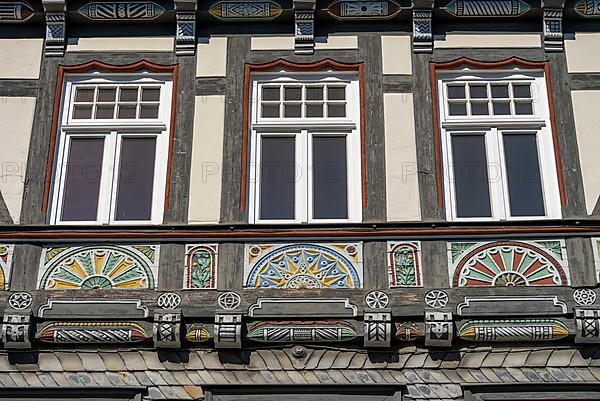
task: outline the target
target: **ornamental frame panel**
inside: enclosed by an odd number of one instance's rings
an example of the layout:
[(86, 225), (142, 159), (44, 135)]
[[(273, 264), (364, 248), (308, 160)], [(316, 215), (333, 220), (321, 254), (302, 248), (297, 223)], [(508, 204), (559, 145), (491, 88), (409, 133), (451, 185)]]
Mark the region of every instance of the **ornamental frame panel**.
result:
[(390, 288), (403, 287), (419, 287), (423, 286), (421, 257), (420, 255), (421, 245), (419, 241), (389, 241), (387, 244), (388, 249), (387, 254), (389, 284)]
[(37, 289), (157, 289), (158, 276), (159, 254), (160, 249), (159, 245), (138, 244), (120, 245), (93, 245), (62, 246), (52, 245), (43, 248), (38, 275)]
[(561, 239), (528, 241), (519, 240), (452, 242), (448, 242), (448, 254), (450, 283), (452, 287), (475, 286), (568, 286), (570, 282), (565, 240)]
[(216, 289), (217, 283), (218, 246), (218, 244), (187, 244), (186, 247), (184, 273), (183, 289)]
[(13, 258), (14, 249), (14, 245), (10, 244), (0, 244), (0, 290), (7, 290), (9, 289), (11, 270)]
[(246, 244), (244, 252), (244, 288), (292, 288), (296, 289), (319, 288), (362, 288), (363, 272), (362, 242), (355, 243), (310, 243), (276, 244)]

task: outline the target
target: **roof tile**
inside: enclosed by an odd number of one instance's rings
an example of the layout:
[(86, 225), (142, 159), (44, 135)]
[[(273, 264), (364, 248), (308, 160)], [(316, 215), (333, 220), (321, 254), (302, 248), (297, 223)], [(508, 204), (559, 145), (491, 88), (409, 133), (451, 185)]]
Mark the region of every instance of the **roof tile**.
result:
[(407, 388), (408, 393), (408, 397), (415, 399), (422, 399), (427, 397), (421, 393), (418, 389), (416, 385), (408, 385)]
[(442, 386), (445, 392), (452, 398), (459, 398), (463, 397), (463, 393), (462, 388), (460, 385), (454, 384), (443, 384)]
[(293, 364), (290, 358), (294, 358), (288, 355), (284, 350), (272, 350), (273, 355), (277, 358), (283, 370), (293, 370), (294, 368)]
[(176, 399), (177, 397), (171, 386), (160, 386), (158, 387), (161, 393), (168, 399)]
[(102, 359), (107, 370), (112, 371), (123, 371), (129, 369), (125, 365), (119, 353), (115, 352), (103, 352), (99, 354)]
[[(315, 369), (319, 364), (321, 358), (322, 358), (326, 351), (321, 349), (317, 349), (319, 350), (314, 350), (310, 356), (306, 361), (304, 368), (308, 370)], [(362, 364), (361, 367), (362, 369)]]
[(98, 386), (103, 387), (111, 387), (112, 383), (110, 381), (107, 377), (105, 373), (99, 372), (91, 372), (90, 374)]
[(0, 353), (0, 372), (4, 372), (17, 371), (16, 367), (9, 362), (8, 356), (4, 353)]
[(528, 368), (524, 368), (520, 371), (526, 376), (529, 381), (534, 382), (542, 382), (543, 380), (537, 373), (534, 369)]
[[(210, 372), (213, 379), (214, 383), (219, 384), (230, 384), (225, 375), (220, 371), (214, 371)], [(263, 373), (265, 372), (260, 372)]]
[(45, 352), (38, 355), (38, 363), (40, 371), (63, 371), (61, 363), (54, 353)]
[(595, 382), (596, 380), (595, 376), (586, 368), (575, 368), (574, 370), (577, 375), (582, 378), (583, 381), (590, 382)]
[(464, 368), (478, 368), (482, 366), (483, 360), (487, 357), (488, 353), (486, 352), (469, 352), (464, 354), (460, 362), (459, 367)]
[(469, 383), (477, 383), (478, 381), (471, 375), (469, 370), (467, 369), (457, 369), (456, 371), (463, 380), (464, 382)]
[[(58, 386), (70, 386), (69, 382), (66, 378), (64, 373), (56, 372), (50, 372), (50, 374), (52, 378)], [(34, 380), (39, 382), (39, 380), (35, 374), (31, 373), (27, 374), (24, 374), (25, 378), (29, 384), (34, 377), (36, 379)], [(31, 386), (35, 386), (37, 384), (30, 384)]]
[(344, 376), (349, 382), (354, 384), (356, 383), (360, 383), (360, 379), (357, 374), (355, 370), (342, 370), (341, 372)]
[(140, 384), (136, 378), (136, 377), (133, 372), (119, 372), (118, 374), (123, 382), (127, 385), (130, 386), (139, 386)]
[(166, 396), (162, 393), (158, 387), (149, 387), (148, 390), (148, 394), (151, 400), (162, 400), (166, 399)]
[(422, 368), (428, 355), (423, 353), (424, 354), (413, 354), (408, 360), (405, 365), (405, 368), (412, 369), (418, 368)]
[(507, 368), (506, 370), (514, 379), (514, 381), (519, 382), (529, 382), (529, 381), (527, 377), (522, 371), (522, 369), (512, 368)]
[(361, 352), (356, 352), (352, 358), (351, 363), (350, 361), (349, 369), (363, 369), (368, 358), (368, 357), (367, 353)]
[(155, 351), (141, 350), (143, 351), (139, 351), (139, 355), (143, 358), (148, 370), (164, 370), (165, 368), (162, 362), (160, 361), (158, 353)]
[(91, 374), (84, 372), (78, 372), (76, 374), (80, 383), (85, 387), (94, 386), (96, 381), (92, 378)]
[(298, 384), (305, 384), (306, 382), (304, 378), (300, 372), (296, 371), (288, 371), (287, 373), (293, 382), (293, 383)]
[(43, 387), (52, 387), (57, 386), (57, 385), (50, 373), (48, 373), (41, 372), (37, 374), (37, 378), (41, 383)]
[(492, 368), (493, 371), (500, 380), (504, 383), (511, 383), (515, 380), (514, 379), (504, 368)]
[[(128, 371), (145, 371), (149, 369), (142, 355), (137, 351), (133, 351), (131, 352), (125, 352), (120, 354), (126, 366)], [(157, 353), (159, 357), (160, 359), (160, 353)]]
[(440, 368), (445, 369), (455, 369), (459, 366), (461, 359), (461, 355), (459, 352), (455, 351), (449, 351), (444, 354), (444, 357), (440, 365)]
[(133, 374), (138, 382), (142, 385), (145, 386), (153, 386), (155, 385), (146, 374), (145, 372), (137, 371), (138, 372), (133, 372)]
[(547, 350), (542, 350), (532, 351), (527, 358), (523, 366), (528, 367), (542, 367), (546, 366), (547, 361), (552, 353), (552, 350), (545, 349)]
[(176, 371), (172, 373), (177, 382), (178, 383), (183, 386), (184, 385), (189, 385), (193, 384), (188, 376), (185, 371)]
[(166, 385), (167, 383), (163, 378), (160, 373), (161, 372), (155, 371), (149, 371), (151, 370), (144, 372), (151, 382), (156, 386)]
[(591, 355), (589, 355), (589, 353), (582, 355), (581, 350), (577, 349), (574, 354), (570, 362), (570, 367), (587, 367), (590, 365), (591, 361)]
[(359, 378), (360, 378), (363, 383), (376, 383), (372, 379), (367, 373), (366, 371), (360, 370), (356, 372)]
[(340, 353), (334, 362), (332, 366), (333, 369), (345, 369), (349, 367), (355, 353), (350, 351), (348, 352), (340, 352)]
[(562, 369), (558, 368), (550, 367), (551, 366), (547, 367), (547, 371), (557, 380), (555, 381), (563, 381), (568, 382), (569, 380), (563, 372)]
[(589, 367), (588, 369), (591, 374), (596, 378), (596, 380), (600, 381), (600, 368), (598, 367)]
[(470, 371), (470, 372), (473, 377), (478, 380), (479, 383), (485, 383), (489, 382), (489, 379), (478, 369), (474, 369)]
[(173, 377), (173, 372), (165, 370), (159, 372), (163, 379), (167, 384), (168, 385), (172, 386), (173, 385), (177, 385), (177, 382), (174, 376)]
[(347, 384), (349, 383), (348, 379), (344, 376), (340, 370), (330, 370), (327, 372), (329, 376), (335, 383), (342, 384)]
[(575, 354), (575, 350), (571, 349), (560, 349), (558, 350), (554, 350), (547, 363), (548, 366), (557, 367), (564, 367), (569, 366), (571, 360)]
[(523, 367), (529, 355), (529, 352), (512, 352), (508, 353), (501, 367), (509, 368), (514, 367)]
[(410, 383), (422, 383), (423, 381), (416, 373), (414, 370), (408, 370), (408, 369), (403, 371), (404, 376), (407, 378)]
[(322, 370), (331, 369), (333, 363), (336, 359), (340, 352), (332, 350), (327, 350), (320, 360), (318, 366), (315, 368), (318, 370)]
[(483, 361), (480, 367), (487, 368), (501, 367), (507, 355), (507, 352), (490, 352)]
[(188, 393), (188, 394), (191, 398), (195, 400), (199, 400), (204, 398), (204, 394), (202, 388), (198, 386), (191, 385), (187, 385), (182, 388)]
[(501, 383), (502, 381), (495, 373), (493, 369), (491, 368), (481, 368), (480, 371), (487, 378), (489, 382), (496, 383)]
[(56, 352), (55, 354), (61, 362), (62, 368), (65, 371), (84, 371), (83, 365), (78, 353), (74, 352)]
[(273, 372), (275, 375), (277, 379), (277, 383), (286, 384), (294, 384), (293, 380), (289, 376), (287, 371), (279, 370), (281, 371), (277, 371)]
[(172, 386), (171, 389), (176, 396), (175, 399), (180, 400), (193, 400), (193, 399), (189, 394), (183, 387), (184, 386)]
[(109, 380), (113, 385), (114, 386), (123, 386), (123, 381), (120, 375), (120, 374), (113, 372), (106, 372), (106, 375)]
[(272, 371), (277, 370), (282, 370), (282, 366), (280, 365), (279, 361), (271, 351), (267, 350), (261, 350), (259, 351), (258, 351), (265, 363), (268, 367), (268, 369)]
[(15, 383), (17, 387), (27, 387), (28, 385), (22, 373), (16, 372), (12, 372), (8, 374), (8, 375)]
[(16, 384), (10, 376), (9, 374), (5, 373), (4, 374), (0, 374), (0, 387), (14, 387), (18, 386)]
[(85, 371), (105, 371), (107, 370), (103, 360), (97, 353), (87, 352), (82, 352), (79, 354)]
[(553, 382), (557, 380), (550, 374), (550, 373), (547, 368), (536, 368), (535, 370), (539, 377), (541, 377), (544, 382)]
[(247, 366), (246, 367), (247, 370), (263, 370), (268, 369), (267, 364), (266, 366), (265, 362), (258, 351), (251, 352), (250, 359), (250, 360)]

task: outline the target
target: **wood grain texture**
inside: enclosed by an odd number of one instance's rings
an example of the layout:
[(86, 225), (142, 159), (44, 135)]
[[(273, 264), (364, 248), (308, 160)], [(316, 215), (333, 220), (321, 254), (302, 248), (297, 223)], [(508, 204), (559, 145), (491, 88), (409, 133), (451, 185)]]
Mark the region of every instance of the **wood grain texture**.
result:
[(372, 242), (370, 241), (363, 244), (363, 270), (364, 274), (363, 283), (363, 288), (366, 290), (386, 290), (389, 285), (388, 280), (387, 257), (387, 242)]
[(169, 244), (161, 244), (160, 249), (158, 276), (158, 290), (167, 291), (176, 291), (181, 289), (183, 285), (183, 278), (185, 251), (185, 245), (177, 243), (173, 243)]
[(27, 244), (21, 244), (15, 246), (11, 276), (10, 291), (34, 291), (37, 287), (38, 270), (41, 256), (41, 247), (37, 245)]
[(574, 237), (566, 239), (566, 246), (567, 256), (570, 273), (570, 278), (571, 286), (575, 287), (586, 286), (595, 286), (597, 283), (594, 261), (594, 253), (592, 243), (589, 238)]
[(449, 288), (450, 284), (448, 269), (447, 245), (445, 241), (421, 241), (421, 256), (423, 280), (423, 286), (427, 289)]
[(36, 97), (39, 85), (39, 81), (34, 79), (0, 79), (0, 97)]
[(14, 222), (3, 197), (1, 191), (0, 193), (0, 224), (12, 225)]

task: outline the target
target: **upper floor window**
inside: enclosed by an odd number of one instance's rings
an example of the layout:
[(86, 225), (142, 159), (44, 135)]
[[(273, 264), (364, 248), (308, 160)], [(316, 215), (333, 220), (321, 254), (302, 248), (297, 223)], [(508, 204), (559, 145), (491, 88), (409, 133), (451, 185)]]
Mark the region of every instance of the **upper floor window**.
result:
[(493, 72), (464, 68), (458, 71), (443, 71), (436, 73), (441, 143), (443, 162), (444, 194), (448, 220), (504, 220), (560, 218), (560, 200), (547, 88), (543, 70), (513, 69)]
[(250, 91), (251, 100), (250, 135), (250, 222), (257, 223), (357, 222), (361, 220), (361, 171), (360, 92), (357, 72), (297, 73), (283, 71), (275, 75), (271, 73), (257, 73), (252, 75)]
[(83, 75), (65, 75), (61, 114), (58, 127), (50, 220), (55, 224), (161, 224), (164, 206), (170, 131), (172, 87), (172, 79), (170, 75), (148, 73), (132, 74), (108, 74), (95, 73)]

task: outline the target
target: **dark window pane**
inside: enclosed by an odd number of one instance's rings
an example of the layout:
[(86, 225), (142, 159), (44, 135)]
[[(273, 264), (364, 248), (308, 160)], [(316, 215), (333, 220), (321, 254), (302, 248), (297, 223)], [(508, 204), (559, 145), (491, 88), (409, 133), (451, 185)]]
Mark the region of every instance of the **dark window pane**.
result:
[(343, 103), (334, 103), (332, 104), (328, 104), (328, 117), (345, 117), (346, 115), (346, 105)]
[(142, 101), (159, 101), (160, 99), (160, 89), (158, 88), (145, 88), (143, 89), (142, 90)]
[(121, 119), (135, 119), (136, 117), (136, 105), (119, 105), (118, 112), (118, 118)]
[(122, 88), (121, 90), (120, 97), (120, 101), (124, 102), (128, 101), (133, 102), (137, 102), (138, 89), (136, 88)]
[(536, 136), (535, 134), (506, 134), (503, 137), (509, 195), (511, 216), (545, 216), (545, 210), (543, 197), (538, 154)]
[(529, 84), (514, 84), (513, 87), (514, 97), (517, 98), (529, 98), (531, 97), (530, 86)]
[(262, 100), (265, 101), (279, 101), (280, 99), (280, 88), (278, 87), (263, 87), (262, 90)]
[(532, 115), (533, 113), (533, 106), (532, 102), (515, 102), (515, 113), (518, 115)]
[(328, 87), (328, 100), (345, 100), (345, 87)]
[(470, 97), (473, 98), (487, 98), (487, 86), (483, 85), (470, 85), (469, 90), (470, 88)]
[(116, 212), (115, 220), (150, 220), (151, 216), (156, 146), (156, 138), (123, 138), (121, 144), (121, 155), (119, 169)]
[(99, 89), (98, 90), (98, 102), (114, 102), (116, 98), (116, 89), (114, 88), (101, 88)]
[(323, 104), (307, 104), (306, 107), (306, 117), (323, 117)]
[(453, 116), (463, 116), (467, 114), (466, 109), (466, 103), (449, 103), (449, 114)]
[(493, 107), (494, 115), (510, 115), (510, 103), (506, 102), (493, 102)]
[(314, 136), (313, 141), (313, 213), (315, 219), (348, 219), (347, 180), (346, 137), (330, 137)]
[(300, 87), (284, 87), (284, 100), (291, 101), (300, 101), (302, 98), (302, 88)]
[(488, 103), (486, 102), (472, 102), (471, 105), (471, 114), (474, 115), (487, 115), (489, 114)]
[(262, 107), (262, 117), (265, 118), (278, 118), (279, 116), (280, 108), (279, 104), (263, 104)]
[(458, 86), (449, 86), (447, 87), (448, 97), (450, 99), (464, 99), (466, 98), (465, 93), (465, 87), (462, 85)]
[(67, 165), (62, 167), (66, 169), (62, 214), (61, 221), (95, 221), (97, 217), (98, 202), (100, 187), (104, 142), (104, 138), (71, 138)]
[(485, 137), (482, 135), (452, 135), (452, 142), (453, 166), (457, 217), (491, 217), (491, 212), (487, 166), (487, 161), (485, 145)]
[(158, 104), (152, 105), (142, 104), (141, 107), (140, 114), (140, 118), (145, 119), (149, 119), (158, 118), (159, 105)]
[(74, 106), (73, 117), (75, 119), (91, 119), (92, 115), (92, 110), (93, 106), (91, 105), (76, 105)]
[(93, 102), (94, 94), (94, 89), (92, 88), (81, 88), (76, 90), (76, 94), (75, 99), (76, 102)]
[(301, 117), (301, 104), (284, 104), (284, 117), (289, 118), (297, 118)]
[(508, 86), (507, 84), (505, 85), (492, 85), (491, 88), (492, 97), (495, 98), (508, 98), (509, 96)]
[(111, 119), (113, 118), (114, 108), (114, 104), (101, 104), (96, 106), (96, 113), (95, 118), (98, 119)]
[(296, 178), (295, 163), (295, 139), (290, 137), (263, 137), (261, 147), (260, 180), (260, 219), (295, 219), (295, 182)]
[(313, 101), (318, 101), (323, 100), (323, 87), (307, 87), (306, 90), (306, 100)]

